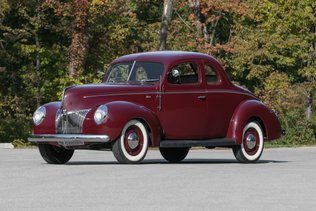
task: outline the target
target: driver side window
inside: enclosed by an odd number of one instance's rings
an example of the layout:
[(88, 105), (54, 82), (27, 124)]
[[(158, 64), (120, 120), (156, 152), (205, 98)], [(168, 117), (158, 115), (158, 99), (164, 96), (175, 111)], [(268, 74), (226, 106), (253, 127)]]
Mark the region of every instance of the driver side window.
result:
[(171, 71), (168, 76), (168, 83), (173, 84), (197, 84), (199, 81), (198, 69), (198, 65), (194, 63), (182, 63), (173, 67)]

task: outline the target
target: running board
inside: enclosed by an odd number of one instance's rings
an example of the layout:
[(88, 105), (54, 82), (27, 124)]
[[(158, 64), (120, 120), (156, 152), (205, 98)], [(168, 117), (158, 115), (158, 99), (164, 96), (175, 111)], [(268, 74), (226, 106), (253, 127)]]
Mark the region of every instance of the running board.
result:
[(237, 145), (235, 139), (219, 138), (220, 139), (216, 139), (198, 140), (162, 140), (160, 143), (160, 147), (163, 148), (169, 148), (188, 147), (194, 147), (198, 146), (207, 147), (224, 147)]

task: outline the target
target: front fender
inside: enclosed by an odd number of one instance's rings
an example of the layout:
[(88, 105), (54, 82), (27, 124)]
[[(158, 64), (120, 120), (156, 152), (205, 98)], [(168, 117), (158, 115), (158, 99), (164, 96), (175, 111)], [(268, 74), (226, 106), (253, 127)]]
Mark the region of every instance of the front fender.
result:
[(231, 138), (236, 139), (238, 145), (242, 143), (243, 127), (252, 119), (259, 120), (259, 123), (263, 124), (262, 126), (265, 132), (265, 139), (270, 140), (276, 139), (281, 137), (282, 133), (280, 123), (277, 117), (272, 110), (265, 105), (259, 101), (255, 100), (248, 100), (241, 103), (235, 110), (230, 122), (229, 128), (227, 134), (227, 138)]
[[(150, 137), (152, 146), (159, 146), (161, 135), (161, 128), (160, 123), (158, 119), (154, 113), (145, 107), (130, 102), (122, 101), (114, 101), (105, 104), (108, 108), (108, 114), (105, 120), (101, 125), (97, 126), (95, 125), (94, 121), (86, 122), (84, 129), (84, 133), (90, 133), (94, 131), (93, 133), (100, 134), (105, 134), (109, 136), (111, 141), (116, 140), (120, 135), (123, 128), (127, 122), (133, 119), (137, 119), (143, 122), (148, 127), (148, 131), (150, 131)], [(93, 113), (92, 112), (90, 118), (93, 118)]]
[(46, 115), (43, 121), (40, 125), (37, 126), (33, 124), (33, 134), (55, 134), (56, 132), (55, 125), (56, 113), (59, 108), (60, 110), (61, 104), (60, 100), (55, 102), (51, 102), (43, 105), (46, 109)]

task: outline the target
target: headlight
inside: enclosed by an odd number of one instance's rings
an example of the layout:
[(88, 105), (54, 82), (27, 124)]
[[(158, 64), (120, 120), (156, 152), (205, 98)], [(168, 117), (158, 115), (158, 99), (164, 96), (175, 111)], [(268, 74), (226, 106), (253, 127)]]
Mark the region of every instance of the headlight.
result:
[(102, 123), (106, 116), (108, 112), (108, 109), (106, 105), (102, 105), (98, 107), (94, 114), (94, 120), (97, 125), (100, 125)]
[(46, 108), (43, 106), (41, 106), (34, 112), (33, 117), (33, 123), (36, 125), (40, 125), (44, 119), (46, 115)]

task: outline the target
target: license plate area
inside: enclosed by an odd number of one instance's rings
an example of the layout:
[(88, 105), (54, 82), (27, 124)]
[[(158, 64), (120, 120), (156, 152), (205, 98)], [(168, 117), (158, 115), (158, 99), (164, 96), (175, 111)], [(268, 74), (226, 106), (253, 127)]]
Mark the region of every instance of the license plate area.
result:
[(74, 140), (72, 141), (58, 141), (58, 144), (66, 147), (69, 146), (80, 146), (84, 145), (84, 141), (78, 140)]

